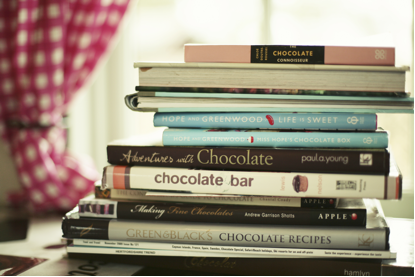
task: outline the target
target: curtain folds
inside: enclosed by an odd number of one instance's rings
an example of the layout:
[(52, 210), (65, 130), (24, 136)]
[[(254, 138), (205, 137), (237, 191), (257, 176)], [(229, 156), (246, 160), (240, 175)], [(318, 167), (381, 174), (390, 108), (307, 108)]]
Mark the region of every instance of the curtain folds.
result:
[(80, 198), (92, 191), (94, 182), (101, 177), (90, 160), (83, 160), (66, 151), (66, 134), (62, 121), (68, 107), (75, 94), (90, 79), (94, 69), (107, 50), (128, 7), (129, 0), (81, 0), (77, 1), (47, 0), (0, 0), (0, 134), (15, 162), (22, 191), (9, 194), (10, 203), (16, 206), (29, 205), (31, 212), (66, 211), (73, 208)]

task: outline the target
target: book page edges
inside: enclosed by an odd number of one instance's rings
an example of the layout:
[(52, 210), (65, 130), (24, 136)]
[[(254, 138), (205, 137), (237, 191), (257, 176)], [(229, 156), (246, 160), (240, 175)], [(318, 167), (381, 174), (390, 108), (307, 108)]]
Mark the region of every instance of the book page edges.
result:
[(147, 71), (154, 67), (161, 68), (197, 68), (201, 69), (216, 68), (224, 68), (247, 69), (272, 69), (295, 70), (332, 70), (355, 71), (382, 71), (403, 72), (411, 70), (409, 66), (401, 66), (397, 67), (393, 66), (373, 66), (351, 65), (344, 65), (298, 64), (276, 64), (254, 63), (202, 63), (170, 62), (149, 62), (144, 61), (140, 62), (134, 62), (133, 67), (142, 70)]

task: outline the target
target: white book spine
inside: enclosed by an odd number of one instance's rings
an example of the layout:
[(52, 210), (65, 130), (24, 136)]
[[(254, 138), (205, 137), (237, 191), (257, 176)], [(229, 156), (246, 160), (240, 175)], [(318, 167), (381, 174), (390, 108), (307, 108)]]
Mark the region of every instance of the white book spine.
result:
[(396, 181), (399, 175), (387, 178), (383, 175), (336, 174), (303, 173), (281, 172), (230, 171), (210, 170), (194, 170), (183, 168), (148, 167), (134, 166), (130, 167), (124, 166), (107, 166), (105, 169), (102, 184), (103, 189), (111, 188), (122, 189), (145, 189), (156, 190), (185, 191), (193, 193), (201, 193), (270, 196), (293, 197), (317, 197), (340, 198), (363, 198), (396, 199), (396, 193), (388, 194), (388, 191), (399, 191), (400, 182)]
[[(179, 251), (169, 250), (147, 249), (132, 249), (124, 248), (102, 247), (80, 246), (67, 246), (66, 248), (68, 253), (77, 253), (100, 254), (107, 254), (126, 255), (149, 256), (169, 256), (200, 257), (222, 257), (223, 255), (213, 252), (191, 251)], [(249, 258), (250, 256), (246, 254), (238, 253), (233, 253), (225, 255), (228, 257)], [(259, 255), (255, 257), (267, 258), (267, 255)]]
[[(373, 221), (374, 225), (370, 228), (356, 227), (340, 228), (336, 226), (310, 226), (306, 228), (295, 225), (284, 225), (278, 226), (258, 224), (239, 224), (183, 222), (159, 222), (140, 220), (96, 219), (72, 218), (64, 219), (62, 223), (63, 237), (68, 238), (74, 238), (99, 239), (149, 242), (190, 243), (209, 245), (264, 247), (302, 248), (325, 249), (370, 250), (389, 250), (389, 229), (384, 222), (378, 222), (381, 218), (375, 217)], [(320, 220), (328, 220), (322, 215)]]
[(391, 259), (396, 258), (396, 253), (388, 251), (346, 250), (321, 249), (297, 248), (276, 248), (254, 247), (244, 247), (230, 246), (226, 247), (218, 245), (179, 244), (169, 243), (143, 242), (113, 241), (85, 239), (73, 239), (73, 246), (85, 246), (134, 249), (139, 250), (156, 250), (191, 251), (211, 253), (216, 253), (217, 256), (227, 256), (230, 254), (245, 254), (254, 257), (263, 256), (266, 258), (284, 258), (282, 257), (299, 258), (309, 257), (318, 258), (359, 258), (382, 259)]

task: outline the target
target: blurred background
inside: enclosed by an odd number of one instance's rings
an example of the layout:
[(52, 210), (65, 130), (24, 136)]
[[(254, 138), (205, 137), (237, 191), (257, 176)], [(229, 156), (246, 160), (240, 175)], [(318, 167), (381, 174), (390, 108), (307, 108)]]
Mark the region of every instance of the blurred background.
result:
[[(386, 46), (396, 47), (396, 66), (405, 65), (412, 67), (408, 75), (407, 89), (413, 97), (413, 41), (413, 0), (364, 0), (335, 1), (331, 0), (293, 0), (289, 1), (273, 0), (139, 0), (135, 0), (122, 24), (118, 37), (118, 41), (105, 61), (97, 68), (92, 82), (73, 101), (66, 119), (68, 130), (68, 146), (73, 152), (92, 157), (99, 172), (106, 164), (106, 146), (109, 141), (134, 135), (151, 133), (155, 130), (152, 123), (153, 114), (132, 112), (124, 105), (124, 96), (134, 92), (134, 88), (138, 83), (138, 70), (133, 68), (133, 61), (183, 61), (183, 44), (188, 43), (233, 44), (331, 45)], [(378, 114), (379, 125), (390, 132), (391, 148), (403, 175), (404, 185), (404, 194), (402, 201), (382, 201), (386, 216), (414, 218), (414, 127), (413, 114)], [(8, 184), (11, 186), (16, 183), (12, 164), (1, 162), (0, 176), (7, 172)]]

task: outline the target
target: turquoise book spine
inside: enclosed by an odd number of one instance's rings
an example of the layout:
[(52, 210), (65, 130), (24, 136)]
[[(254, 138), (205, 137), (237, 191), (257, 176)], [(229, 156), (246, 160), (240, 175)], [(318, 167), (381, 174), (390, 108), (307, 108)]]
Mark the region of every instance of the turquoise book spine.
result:
[(245, 113), (155, 113), (153, 121), (155, 127), (161, 126), (179, 128), (210, 128), (253, 129), (261, 128), (262, 129), (284, 129), (307, 130), (364, 130), (373, 131), (377, 129), (377, 114), (349, 113)]
[(365, 132), (342, 132), (296, 131), (263, 130), (251, 129), (213, 129), (169, 128), (163, 131), (163, 144), (166, 146), (210, 146), (259, 147), (305, 147), (358, 148), (387, 148), (389, 139), (387, 131)]

